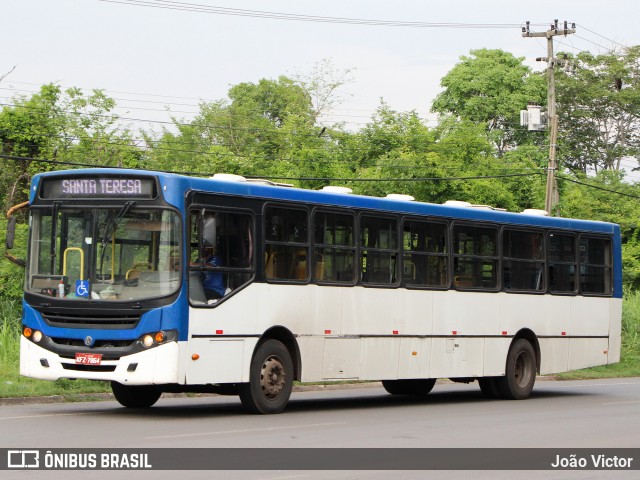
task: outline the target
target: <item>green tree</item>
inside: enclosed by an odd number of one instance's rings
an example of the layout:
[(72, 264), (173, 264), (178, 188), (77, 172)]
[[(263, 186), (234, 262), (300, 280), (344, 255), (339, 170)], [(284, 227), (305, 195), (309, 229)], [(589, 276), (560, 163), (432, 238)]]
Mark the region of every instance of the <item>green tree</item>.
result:
[(605, 170), (600, 172), (594, 177), (588, 177), (583, 174), (579, 174), (574, 177), (566, 177), (559, 182), (562, 189), (560, 208), (562, 216), (592, 220), (606, 221), (619, 224), (621, 229), (623, 261), (623, 281), (625, 285), (640, 288), (640, 208), (640, 188), (625, 181), (623, 172)]
[(537, 137), (532, 137), (519, 126), (519, 112), (527, 106), (528, 102), (541, 104), (546, 103), (546, 90), (544, 78), (537, 74), (533, 74), (530, 68), (523, 64), (524, 58), (517, 58), (507, 52), (500, 50), (479, 49), (470, 51), (471, 56), (462, 56), (460, 62), (442, 78), (441, 85), (444, 89), (433, 102), (432, 111), (440, 113), (451, 114), (461, 119), (484, 125), (491, 141), (495, 143), (499, 155), (517, 145), (530, 143)]
[[(282, 76), (275, 80), (263, 79), (256, 83), (241, 83), (230, 88), (227, 99), (201, 103), (199, 113), (192, 122), (179, 122), (174, 119), (175, 127), (173, 133), (166, 128), (158, 138), (148, 134), (147, 141), (151, 151), (148, 164), (155, 168), (183, 171), (235, 173), (248, 176), (275, 177), (301, 177), (316, 178), (333, 176), (343, 168), (340, 159), (341, 142), (338, 138), (344, 134), (332, 128), (321, 127), (316, 122), (319, 113), (313, 102), (312, 94), (307, 88), (307, 84)], [(323, 90), (323, 103), (328, 104), (332, 103), (328, 96), (337, 88), (333, 83), (331, 89)], [(326, 182), (311, 180), (300, 184), (307, 187), (314, 188)], [(325, 87), (314, 85), (317, 90)]]
[(567, 71), (558, 70), (557, 95), (559, 120), (562, 127), (560, 131), (560, 157), (563, 165), (573, 170), (583, 172), (605, 170), (620, 170), (622, 159), (630, 157), (638, 158), (640, 154), (640, 46), (636, 46), (597, 56), (584, 51), (571, 59), (572, 68)]
[(119, 125), (117, 116), (110, 113), (115, 106), (115, 102), (98, 89), (87, 97), (78, 89), (73, 88), (63, 92), (60, 86), (49, 84), (41, 87), (40, 91), (30, 97), (16, 97), (11, 106), (5, 106), (0, 112), (0, 131), (1, 153), (5, 156), (3, 162), (5, 166), (0, 174), (0, 193), (5, 200), (5, 207), (26, 200), (29, 183), (33, 174), (59, 168), (68, 168), (68, 162), (100, 166), (118, 166), (137, 167), (142, 154), (134, 144), (130, 132)]

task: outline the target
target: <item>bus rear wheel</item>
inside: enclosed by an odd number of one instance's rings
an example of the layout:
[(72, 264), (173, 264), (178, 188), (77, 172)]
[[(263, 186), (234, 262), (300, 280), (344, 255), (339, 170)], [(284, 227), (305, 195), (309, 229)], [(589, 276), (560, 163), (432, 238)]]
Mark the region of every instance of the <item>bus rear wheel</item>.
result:
[(501, 397), (500, 391), (498, 385), (501, 377), (483, 377), (478, 379), (480, 389), (483, 395), (487, 398), (492, 399), (496, 399)]
[(403, 379), (401, 380), (383, 380), (382, 385), (387, 392), (394, 395), (415, 395), (419, 396), (426, 395), (432, 390), (436, 382), (436, 379)]
[(536, 377), (536, 355), (533, 347), (529, 341), (521, 338), (515, 341), (510, 348), (507, 356), (505, 376), (498, 379), (497, 384), (501, 397), (507, 399), (519, 400), (529, 397), (534, 385)]
[(162, 392), (158, 387), (149, 385), (131, 386), (123, 385), (117, 382), (111, 382), (112, 391), (117, 401), (123, 406), (130, 408), (148, 408), (155, 404), (161, 396)]
[(288, 350), (282, 342), (273, 339), (266, 341), (259, 346), (251, 362), (249, 377), (250, 381), (239, 385), (239, 395), (243, 406), (251, 413), (264, 414), (274, 414), (282, 412), (286, 406), (292, 390), (293, 382), (293, 363)]

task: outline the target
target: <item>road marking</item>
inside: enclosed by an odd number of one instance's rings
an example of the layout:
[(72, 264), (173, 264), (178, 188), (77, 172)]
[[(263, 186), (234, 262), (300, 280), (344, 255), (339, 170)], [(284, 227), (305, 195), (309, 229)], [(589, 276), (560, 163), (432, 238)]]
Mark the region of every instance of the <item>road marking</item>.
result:
[(259, 480), (281, 480), (288, 479), (301, 478), (305, 478), (309, 477), (309, 475), (305, 475), (298, 474), (294, 475), (285, 476), (273, 477), (264, 477)]
[(612, 386), (629, 385), (633, 385), (640, 386), (640, 382), (623, 382), (619, 383), (614, 383), (592, 384), (583, 384), (585, 383), (577, 384), (566, 384), (548, 385), (545, 383), (539, 383), (536, 385), (540, 388), (573, 388), (596, 387), (605, 387)]
[(6, 417), (0, 417), (0, 420), (29, 419), (34, 418), (54, 417), (63, 416), (88, 415), (97, 413), (95, 412), (78, 412), (76, 413), (67, 413), (51, 414), (29, 415), (22, 416)]
[(161, 439), (180, 438), (201, 436), (214, 435), (220, 435), (240, 433), (264, 432), (289, 429), (310, 428), (340, 425), (346, 424), (348, 422), (333, 422), (329, 423), (324, 423), (300, 425), (283, 426), (249, 429), (242, 429), (206, 432), (185, 434), (181, 434), (157, 436), (143, 437), (146, 439)]
[(602, 403), (602, 405), (618, 405), (631, 404), (635, 404), (640, 403), (640, 400), (636, 400), (634, 401), (628, 401), (616, 402), (612, 402)]

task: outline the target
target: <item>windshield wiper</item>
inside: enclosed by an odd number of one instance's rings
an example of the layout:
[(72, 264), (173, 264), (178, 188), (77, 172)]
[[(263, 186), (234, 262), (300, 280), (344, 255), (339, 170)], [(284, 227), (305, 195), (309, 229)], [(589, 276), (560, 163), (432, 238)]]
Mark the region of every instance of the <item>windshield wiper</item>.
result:
[(60, 202), (54, 202), (51, 216), (52, 220), (51, 229), (50, 258), (50, 273), (54, 274), (55, 270), (55, 266), (57, 253), (56, 249), (57, 245), (57, 221)]
[(100, 273), (102, 273), (104, 260), (106, 252), (106, 246), (107, 242), (112, 235), (115, 231), (120, 220), (132, 209), (135, 204), (135, 201), (129, 201), (123, 206), (115, 217), (109, 216), (106, 223), (105, 227), (105, 231), (103, 237), (101, 241), (102, 251), (100, 261)]

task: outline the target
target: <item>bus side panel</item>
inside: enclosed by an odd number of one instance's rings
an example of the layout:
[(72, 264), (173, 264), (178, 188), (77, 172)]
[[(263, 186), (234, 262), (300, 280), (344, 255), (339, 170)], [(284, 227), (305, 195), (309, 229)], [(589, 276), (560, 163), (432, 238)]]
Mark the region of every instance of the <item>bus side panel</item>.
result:
[(434, 292), (433, 299), (433, 329), (432, 334), (436, 336), (451, 336), (470, 335), (479, 336), (499, 334), (500, 319), (499, 308), (501, 294), (492, 293), (444, 291), (442, 292)]
[(448, 338), (438, 337), (433, 339), (433, 347), (431, 353), (431, 365), (429, 377), (434, 378), (479, 377), (483, 376), (483, 359), (485, 338), (453, 337)]
[(325, 338), (323, 365), (323, 378), (327, 380), (359, 379), (361, 374), (362, 367), (361, 360), (361, 350), (362, 338)]
[(486, 338), (484, 346), (484, 363), (483, 376), (499, 376), (505, 374), (506, 362), (507, 355), (513, 338), (507, 337), (502, 338)]
[(301, 371), (301, 382), (307, 382), (318, 381), (323, 378), (323, 363), (317, 360), (324, 357), (324, 350), (325, 338), (318, 336), (298, 336), (297, 340), (300, 351), (302, 368)]
[(257, 339), (225, 338), (216, 339), (210, 338), (192, 338), (188, 343), (188, 351), (187, 360), (186, 371), (186, 384), (235, 383), (243, 380), (243, 372), (248, 369), (247, 364), (251, 357), (247, 358), (246, 351), (252, 352)]
[(606, 364), (607, 362), (608, 345), (609, 343), (608, 338), (569, 338), (569, 362), (568, 366), (569, 370), (573, 370)]
[[(608, 336), (609, 332), (610, 316), (610, 303), (603, 298), (577, 296), (571, 298), (571, 314), (567, 332), (571, 337), (580, 336)], [(607, 363), (605, 359), (602, 363)]]
[(361, 348), (362, 355), (359, 361), (362, 366), (361, 379), (365, 380), (394, 379), (398, 378), (398, 363), (400, 350), (401, 338), (363, 338)]
[(404, 333), (405, 320), (404, 291), (397, 289), (378, 289), (362, 287), (340, 288), (343, 292), (342, 301), (342, 322), (339, 334), (351, 336), (360, 335), (378, 335), (391, 336), (394, 331)]
[(569, 338), (539, 338), (539, 341), (541, 353), (541, 359), (540, 374), (547, 374), (568, 371), (569, 349)]
[(432, 338), (417, 338), (401, 338), (400, 345), (398, 371), (398, 379), (429, 378), (430, 374), (431, 355), (432, 345)]
[(621, 345), (621, 328), (622, 306), (622, 299), (618, 298), (612, 298), (609, 303), (610, 311), (608, 357), (608, 363), (615, 363), (620, 361)]

